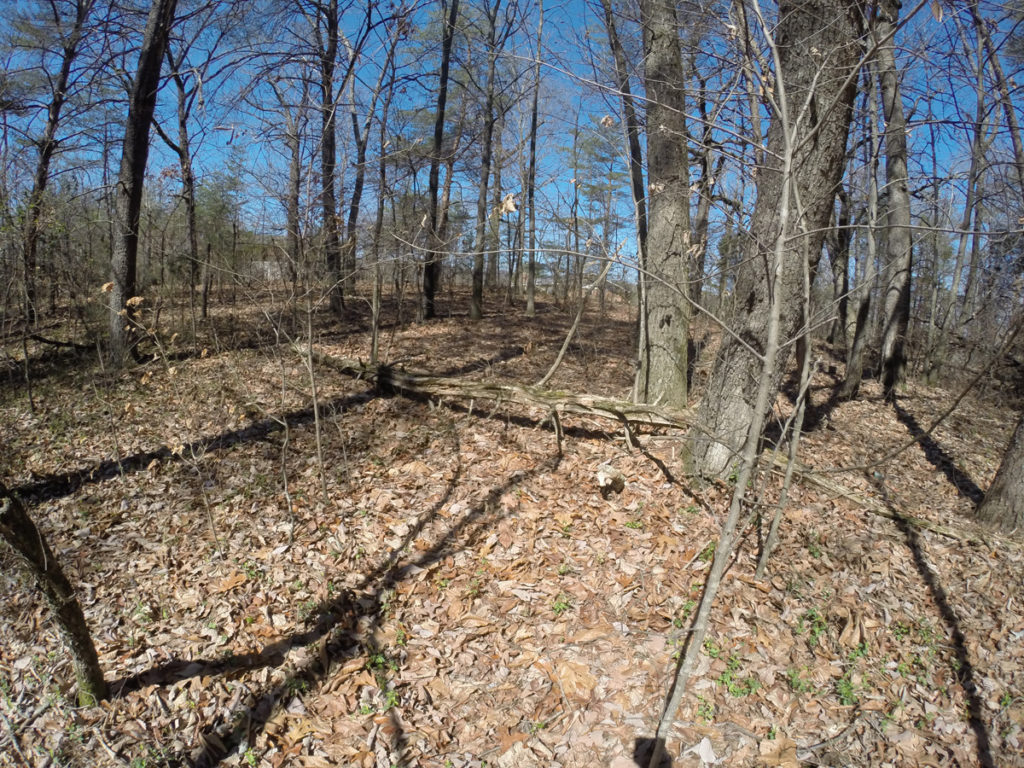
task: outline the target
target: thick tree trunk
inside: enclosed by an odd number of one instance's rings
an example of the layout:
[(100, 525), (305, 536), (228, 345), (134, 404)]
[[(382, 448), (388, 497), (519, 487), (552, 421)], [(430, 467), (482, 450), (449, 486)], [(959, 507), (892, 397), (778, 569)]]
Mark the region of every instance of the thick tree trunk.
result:
[(144, 178), (149, 149), (149, 131), (155, 109), (162, 63), (175, 11), (177, 0), (154, 0), (150, 10), (140, 52), (138, 68), (131, 89), (121, 163), (115, 193), (114, 240), (112, 246), (112, 284), (110, 294), (110, 339), (109, 360), (115, 368), (123, 365), (126, 355), (131, 351), (134, 326), (134, 308), (127, 303), (136, 296), (136, 274), (141, 204)]
[(885, 126), (887, 201), (885, 214), (886, 248), (885, 262), (890, 273), (884, 303), (884, 322), (881, 349), (881, 364), (884, 394), (887, 400), (894, 400), (897, 386), (905, 379), (907, 360), (905, 348), (909, 321), (911, 293), (912, 244), (907, 162), (906, 125), (899, 82), (899, 73), (896, 67), (893, 35), (900, 5), (899, 0), (883, 0), (878, 8), (874, 23), (875, 36), (878, 41), (876, 55)]
[[(832, 210), (836, 187), (842, 177), (846, 144), (859, 60), (862, 10), (856, 0), (787, 1), (780, 4), (775, 37), (784, 88), (785, 101), (772, 117), (765, 168), (759, 169), (757, 198), (752, 225), (754, 243), (750, 257), (740, 267), (735, 295), (741, 311), (735, 335), (725, 335), (697, 416), (700, 432), (695, 435), (693, 456), (696, 469), (707, 476), (728, 476), (740, 451), (750, 424), (763, 416), (755, 413), (760, 377), (770, 376), (768, 404), (774, 402), (788, 355), (781, 352), (768, 370), (762, 370), (768, 340), (766, 332), (773, 303), (780, 306), (780, 339), (791, 340), (801, 324), (805, 274), (814, 275)], [(802, 214), (780, 222), (779, 201), (785, 199), (784, 188), (795, 182)], [(767, 266), (781, 234), (785, 246), (775, 275)], [(786, 179), (782, 169), (788, 154), (792, 162), (792, 179)]]
[(18, 499), (10, 495), (6, 487), (0, 483), (0, 536), (19, 557), (50, 605), (57, 627), (71, 656), (76, 677), (78, 704), (89, 707), (107, 696), (107, 688), (94, 645), (80, 605), (68, 580), (62, 570), (58, 560)]
[(451, 0), (445, 22), (442, 43), (439, 84), (429, 176), (429, 189), (430, 209), (429, 214), (430, 240), (423, 270), (423, 290), (421, 314), (424, 320), (436, 317), (436, 294), (440, 287), (442, 263), (442, 247), (439, 204), (440, 171), (451, 54), (456, 23), (458, 16), (459, 0)]
[(1024, 524), (1024, 416), (1017, 425), (1001, 465), (989, 489), (977, 510), (979, 519), (1000, 529), (1007, 530), (1019, 528)]
[(641, 401), (653, 403), (671, 403), (684, 408), (687, 395), (687, 349), (690, 313), (687, 282), (691, 240), (689, 202), (689, 163), (685, 115), (684, 75), (675, 5), (664, 0), (641, 0), (640, 6), (645, 58), (645, 85), (647, 97), (647, 153), (649, 204), (646, 269), (641, 273), (642, 290), (640, 355), (636, 393)]

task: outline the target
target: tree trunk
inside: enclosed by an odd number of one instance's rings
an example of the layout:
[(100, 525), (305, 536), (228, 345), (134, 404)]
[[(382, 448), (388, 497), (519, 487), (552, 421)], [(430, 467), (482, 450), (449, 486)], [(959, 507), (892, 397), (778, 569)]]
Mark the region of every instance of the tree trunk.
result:
[(875, 270), (878, 196), (877, 181), (878, 158), (877, 113), (877, 83), (869, 63), (866, 69), (866, 86), (868, 94), (869, 136), (870, 140), (864, 144), (864, 150), (867, 154), (868, 182), (867, 223), (865, 229), (866, 251), (860, 254), (858, 277), (855, 292), (857, 305), (851, 343), (846, 359), (846, 375), (838, 395), (839, 399), (846, 400), (857, 397), (863, 376), (863, 360), (871, 323), (872, 307), (872, 297), (876, 275)]
[(687, 283), (691, 239), (689, 203), (689, 163), (685, 116), (684, 75), (675, 5), (664, 0), (641, 0), (640, 7), (644, 41), (647, 106), (647, 147), (648, 187), (650, 191), (646, 267), (639, 276), (642, 286), (640, 360), (635, 391), (640, 400), (651, 403), (670, 403), (685, 408), (687, 395), (687, 350), (690, 315)]
[[(711, 207), (715, 188), (724, 168), (726, 156), (714, 139), (714, 121), (707, 110), (707, 78), (698, 72), (697, 77), (699, 85), (697, 100), (700, 120), (704, 127), (700, 143), (700, 161), (701, 175), (696, 185), (697, 193), (696, 211), (693, 217), (693, 237), (692, 256), (688, 261), (689, 287), (690, 299), (693, 305), (701, 305), (703, 298), (703, 290), (707, 256)], [(717, 161), (713, 161), (715, 151), (720, 152)], [(691, 61), (691, 70), (696, 69), (696, 63)], [(692, 367), (693, 361), (688, 359), (687, 364)]]
[(321, 197), (325, 260), (328, 272), (330, 304), (332, 311), (338, 314), (344, 309), (344, 289), (336, 189), (337, 147), (336, 113), (338, 104), (334, 94), (335, 79), (334, 75), (339, 39), (339, 17), (337, 0), (329, 0), (317, 5), (322, 17), (314, 22), (314, 31), (318, 43), (320, 63), (321, 119), (320, 163), (321, 167)]
[(166, 144), (174, 151), (178, 158), (182, 184), (181, 195), (185, 208), (189, 264), (189, 305), (191, 316), (193, 343), (196, 337), (195, 308), (195, 291), (199, 276), (199, 252), (196, 208), (195, 177), (192, 162), (188, 121), (190, 111), (188, 90), (180, 71), (184, 58), (184, 53), (179, 61), (175, 61), (168, 47), (167, 58), (176, 88), (177, 98), (177, 113), (178, 141), (174, 142), (157, 126), (158, 133), (163, 137)]
[(385, 72), (388, 74), (386, 91), (379, 122), (379, 145), (377, 206), (373, 234), (373, 250), (374, 278), (371, 307), (371, 363), (378, 364), (381, 307), (384, 275), (381, 259), (381, 248), (386, 200), (390, 197), (387, 179), (387, 165), (389, 159), (387, 153), (387, 138), (388, 118), (396, 84), (396, 70), (394, 53), (401, 35), (402, 24), (397, 24), (394, 32), (393, 43), (386, 67), (382, 71), (382, 84)]
[(1024, 142), (1011, 95), (1010, 89), (1001, 64), (998, 51), (993, 46), (986, 20), (981, 17), (978, 0), (971, 0), (968, 4), (976, 31), (982, 42), (987, 56), (987, 62), (995, 78), (1009, 133), (1014, 155), (1014, 163), (1018, 184), (1018, 193), (1024, 196)]
[(1018, 422), (1001, 465), (988, 491), (978, 508), (977, 513), (979, 520), (1006, 531), (1024, 526), (1024, 416)]
[(478, 185), (477, 214), (472, 275), (471, 300), (469, 314), (470, 320), (482, 320), (485, 258), (484, 254), (488, 216), (488, 185), (491, 173), (491, 164), (494, 126), (495, 122), (494, 108), (495, 82), (498, 50), (497, 45), (497, 17), (501, 0), (495, 0), (494, 5), (487, 8), (488, 24), (488, 37), (487, 46), (488, 56), (483, 133), (481, 139), (481, 160)]
[[(646, 315), (645, 275), (648, 268), (647, 248), (648, 238), (648, 215), (643, 170), (643, 156), (640, 140), (641, 129), (630, 85), (629, 74), (625, 52), (618, 36), (611, 0), (602, 0), (606, 28), (616, 73), (616, 83), (622, 105), (626, 143), (629, 161), (630, 186), (633, 203), (637, 240), (637, 288), (638, 292), (637, 327), (638, 360), (647, 338), (645, 329)], [(579, 111), (577, 111), (573, 137), (573, 196), (571, 206), (572, 232), (577, 244), (574, 249), (578, 253), (578, 227), (577, 216), (579, 197)], [(569, 278), (573, 257), (567, 256), (566, 279), (564, 290), (566, 306), (569, 301)], [(634, 381), (633, 397), (636, 401), (646, 399), (639, 390), (640, 380), (637, 376)]]
[(841, 188), (837, 192), (840, 205), (833, 237), (829, 239), (830, 257), (833, 275), (833, 294), (837, 312), (830, 332), (829, 343), (834, 347), (841, 345), (846, 350), (847, 343), (846, 330), (849, 324), (848, 309), (850, 247), (852, 236), (850, 225), (850, 215), (849, 198), (845, 190)]
[(289, 181), (286, 205), (287, 219), (286, 246), (290, 267), (291, 279), (294, 287), (298, 277), (301, 262), (300, 207), (302, 172), (301, 141), (297, 122), (289, 116), (286, 142), (289, 152)]
[[(758, 173), (757, 199), (752, 223), (753, 245), (737, 276), (736, 298), (742, 313), (735, 334), (725, 335), (698, 413), (693, 456), (696, 469), (707, 476), (728, 476), (744, 443), (749, 424), (763, 418), (756, 410), (760, 377), (768, 375), (769, 407), (774, 401), (788, 356), (783, 350), (769, 370), (761, 371), (768, 341), (766, 331), (773, 304), (780, 305), (780, 337), (784, 342), (792, 338), (800, 325), (805, 273), (815, 274), (837, 187), (842, 175), (860, 52), (860, 4), (854, 0), (781, 1), (774, 41), (777, 52), (777, 105), (769, 132), (765, 165)], [(795, 184), (802, 213), (780, 221), (779, 203), (788, 184)], [(777, 270), (768, 269), (776, 243), (781, 237), (784, 247)], [(793, 178), (786, 178), (782, 167), (791, 160)]]
[(153, 0), (148, 18), (140, 52), (138, 67), (131, 89), (121, 162), (115, 193), (115, 234), (112, 250), (112, 285), (110, 300), (110, 339), (109, 360), (114, 367), (120, 367), (133, 347), (134, 308), (127, 303), (136, 296), (136, 274), (140, 215), (144, 178), (149, 149), (149, 133), (156, 102), (162, 63), (175, 11), (177, 0)]
[[(356, 276), (357, 223), (365, 181), (369, 124), (360, 128), (353, 99), (351, 119), (356, 150), (355, 177), (346, 226), (346, 235), (341, 251), (341, 261), (343, 294), (353, 294), (355, 290)], [(369, 116), (373, 115), (373, 106), (370, 107)]]
[(529, 167), (527, 177), (528, 243), (528, 266), (526, 315), (532, 318), (535, 314), (536, 266), (537, 245), (536, 240), (536, 216), (535, 191), (537, 160), (536, 153), (538, 122), (539, 95), (541, 82), (541, 48), (544, 17), (543, 0), (538, 0), (538, 17), (536, 59), (534, 65), (534, 78), (531, 111), (531, 121), (529, 143)]
[(10, 494), (4, 485), (0, 483), (0, 536), (19, 557), (50, 605), (57, 627), (71, 656), (77, 682), (77, 699), (80, 706), (91, 706), (107, 696), (107, 688), (94, 645), (81, 607), (68, 580), (62, 570), (58, 560), (18, 499)]
[[(500, 235), (501, 215), (496, 213), (488, 219), (485, 242), (486, 258), (485, 288), (490, 291), (496, 291), (499, 286), (500, 256)], [(502, 198), (502, 165), (503, 161), (502, 142), (502, 136), (505, 124), (503, 115), (499, 114), (497, 118), (492, 137), (493, 153), (491, 164), (492, 183), (490, 184), (492, 197), (492, 211), (500, 211)]]
[(884, 327), (881, 348), (881, 363), (884, 393), (887, 400), (894, 401), (897, 386), (905, 379), (907, 360), (905, 346), (910, 313), (911, 293), (912, 245), (907, 162), (906, 125), (896, 64), (893, 36), (900, 6), (899, 0), (882, 0), (874, 20), (875, 39), (879, 41), (876, 55), (885, 126), (887, 200), (886, 209), (886, 266), (890, 272), (884, 303)]
[(423, 270), (423, 294), (421, 315), (426, 320), (433, 319), (436, 315), (436, 294), (440, 286), (442, 259), (439, 214), (439, 190), (441, 157), (443, 145), (444, 129), (450, 63), (455, 27), (458, 16), (459, 0), (450, 0), (451, 4), (445, 21), (443, 33), (439, 84), (429, 176), (429, 189), (430, 209), (429, 214), (430, 240)]

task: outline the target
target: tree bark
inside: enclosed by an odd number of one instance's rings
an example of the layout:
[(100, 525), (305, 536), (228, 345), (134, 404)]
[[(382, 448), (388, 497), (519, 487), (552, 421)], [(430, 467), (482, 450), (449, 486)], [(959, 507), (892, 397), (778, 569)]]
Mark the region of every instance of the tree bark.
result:
[(868, 94), (869, 140), (864, 143), (864, 150), (867, 155), (868, 182), (865, 236), (866, 248), (859, 256), (858, 277), (855, 292), (857, 308), (853, 322), (852, 339), (846, 358), (846, 374), (838, 395), (843, 401), (857, 397), (863, 377), (864, 353), (868, 339), (872, 313), (872, 296), (876, 279), (875, 264), (876, 260), (878, 207), (877, 172), (878, 168), (877, 103), (877, 83), (869, 62), (865, 69), (865, 81)]
[(439, 193), (440, 171), (451, 54), (460, 0), (451, 0), (444, 26), (440, 67), (439, 84), (429, 176), (429, 188), (430, 208), (429, 212), (430, 242), (424, 265), (423, 278), (422, 317), (426, 320), (436, 317), (436, 293), (440, 287), (442, 260), (439, 214)]
[(538, 127), (539, 97), (541, 81), (541, 50), (544, 16), (543, 0), (538, 0), (538, 20), (536, 58), (534, 64), (534, 78), (531, 111), (531, 119), (529, 143), (529, 166), (527, 176), (528, 246), (528, 262), (526, 316), (531, 317), (535, 316), (536, 268), (536, 257), (537, 253), (535, 189), (537, 164), (536, 151)]
[(690, 183), (685, 111), (684, 76), (675, 3), (665, 0), (641, 0), (640, 6), (645, 62), (644, 80), (647, 98), (647, 153), (649, 208), (646, 267), (639, 276), (642, 285), (640, 358), (635, 391), (641, 401), (653, 403), (671, 403), (685, 407), (687, 394), (687, 350), (690, 316), (687, 282), (691, 240), (689, 203)]
[[(385, 77), (391, 69), (398, 43), (402, 36), (402, 28), (400, 24), (391, 34), (386, 58), (368, 106), (367, 113), (361, 126), (357, 115), (354, 87), (354, 79), (348, 78), (351, 96), (350, 118), (357, 152), (355, 167), (356, 173), (346, 227), (346, 237), (342, 251), (342, 267), (344, 271), (343, 287), (345, 292), (350, 294), (354, 293), (356, 284), (356, 255), (358, 219), (365, 182), (366, 172), (366, 159), (371, 123), (376, 114), (376, 106), (382, 93)], [(350, 68), (357, 59), (357, 51), (349, 45)]]
[[(647, 339), (645, 327), (646, 285), (645, 277), (648, 267), (648, 216), (643, 164), (643, 154), (640, 140), (641, 128), (631, 90), (629, 73), (625, 52), (618, 35), (611, 0), (601, 0), (609, 43), (615, 67), (617, 88), (622, 105), (623, 118), (629, 163), (630, 186), (633, 205), (637, 239), (637, 290), (638, 296), (637, 329), (638, 361)], [(579, 113), (577, 112), (573, 138), (574, 189), (571, 206), (572, 228), (576, 242), (574, 250), (577, 254), (575, 260), (579, 262), (579, 237), (577, 215), (579, 204)], [(572, 257), (567, 257), (566, 279), (564, 290), (566, 305), (568, 302)], [(633, 395), (634, 400), (642, 400), (646, 397), (639, 391), (640, 379), (638, 375), (634, 380)]]
[(475, 236), (470, 309), (469, 314), (470, 320), (477, 321), (483, 317), (483, 300), (486, 232), (488, 219), (488, 186), (491, 173), (491, 165), (495, 119), (494, 111), (495, 83), (498, 49), (497, 44), (497, 17), (501, 0), (495, 0), (494, 5), (487, 8), (488, 28), (487, 53), (487, 78), (485, 98), (483, 134), (481, 138), (481, 155), (478, 187), (476, 231)]
[[(769, 376), (769, 407), (777, 394), (790, 347), (784, 347), (769, 369), (762, 371), (771, 306), (780, 303), (780, 339), (791, 340), (800, 326), (805, 271), (815, 274), (836, 191), (842, 175), (859, 59), (862, 9), (856, 0), (780, 1), (775, 37), (779, 69), (775, 76), (784, 84), (785, 101), (777, 103), (769, 132), (765, 166), (758, 171), (757, 199), (752, 223), (753, 245), (737, 276), (736, 297), (740, 313), (736, 335), (725, 335), (698, 413), (693, 457), (696, 470), (708, 476), (728, 476), (742, 447), (750, 424), (764, 415), (755, 413), (760, 377)], [(786, 185), (794, 182), (801, 211), (781, 222), (779, 208)], [(775, 244), (781, 236), (785, 245), (776, 277), (769, 266)], [(792, 179), (786, 179), (782, 169), (786, 159), (792, 161)]]
[(123, 365), (126, 355), (133, 349), (134, 309), (127, 302), (136, 296), (136, 280), (140, 214), (145, 171), (149, 149), (150, 127), (155, 109), (162, 63), (178, 0), (153, 0), (148, 17), (141, 48), (138, 67), (131, 88), (120, 169), (115, 192), (115, 232), (112, 250), (112, 285), (110, 293), (110, 340), (109, 359), (114, 368)]
[[(485, 239), (486, 263), (485, 288), (490, 291), (496, 291), (499, 286), (500, 258), (500, 239), (501, 214), (494, 214), (488, 220)], [(505, 126), (504, 114), (498, 113), (492, 137), (491, 181), (492, 211), (500, 211), (502, 200), (502, 168), (503, 160), (502, 137)]]
[(18, 499), (10, 494), (7, 488), (0, 482), (0, 536), (20, 559), (49, 603), (60, 634), (71, 656), (77, 683), (77, 699), (80, 706), (91, 706), (107, 696), (107, 688), (95, 648), (81, 607), (68, 580), (62, 570), (58, 560)]
[(290, 262), (290, 269), (293, 285), (297, 280), (302, 260), (301, 254), (300, 203), (302, 180), (301, 142), (298, 123), (289, 113), (287, 117), (287, 130), (285, 140), (289, 153), (289, 178), (286, 205), (287, 228), (286, 237), (287, 256)]
[(337, 147), (336, 113), (338, 104), (334, 94), (335, 79), (334, 75), (339, 39), (339, 16), (337, 0), (318, 4), (319, 15), (313, 26), (317, 41), (320, 64), (321, 118), (321, 200), (325, 258), (330, 284), (329, 293), (331, 310), (338, 314), (344, 309), (344, 289), (336, 189)]
[(905, 378), (907, 362), (905, 347), (909, 320), (911, 297), (912, 243), (907, 163), (906, 124), (896, 63), (893, 37), (900, 5), (900, 0), (882, 0), (877, 10), (874, 22), (874, 31), (877, 42), (876, 56), (885, 127), (887, 205), (885, 210), (886, 254), (885, 262), (890, 273), (884, 303), (884, 322), (881, 349), (881, 364), (884, 394), (887, 400), (894, 401), (897, 388)]
[[(708, 245), (710, 217), (715, 189), (727, 158), (714, 138), (714, 119), (709, 115), (707, 107), (707, 78), (698, 71), (696, 75), (698, 82), (697, 101), (700, 119), (703, 129), (700, 144), (700, 178), (696, 183), (697, 199), (692, 224), (693, 235), (692, 256), (688, 259), (689, 297), (693, 305), (702, 304)], [(690, 69), (695, 71), (696, 63), (691, 60)], [(720, 152), (716, 161), (712, 160), (716, 151)], [(692, 369), (693, 361), (688, 359), (687, 363)]]
[(850, 247), (852, 236), (850, 225), (850, 214), (849, 197), (841, 186), (837, 193), (840, 204), (833, 235), (828, 240), (833, 277), (833, 300), (836, 307), (836, 316), (830, 331), (829, 342), (833, 347), (841, 345), (845, 351), (848, 342), (846, 332), (849, 324), (848, 311)]
[(977, 515), (980, 520), (993, 526), (1005, 530), (1020, 528), (1024, 523), (1024, 416), (1018, 422), (1000, 467), (989, 489), (977, 510)]

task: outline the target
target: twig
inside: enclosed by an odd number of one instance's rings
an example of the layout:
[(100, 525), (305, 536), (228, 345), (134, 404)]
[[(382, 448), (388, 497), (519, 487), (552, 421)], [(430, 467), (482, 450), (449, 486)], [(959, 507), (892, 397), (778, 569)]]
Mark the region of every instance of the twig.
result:
[(18, 741), (16, 732), (5, 714), (0, 710), (0, 717), (2, 719), (10, 734), (11, 743), (25, 765), (29, 765), (27, 758), (21, 749)]
[(573, 323), (566, 336), (555, 360), (546, 374), (535, 386), (541, 388), (545, 387), (561, 365), (568, 347), (578, 328), (588, 299), (596, 287), (601, 284), (610, 270), (611, 266), (615, 263), (614, 259), (609, 258), (598, 278), (588, 288), (581, 301)]

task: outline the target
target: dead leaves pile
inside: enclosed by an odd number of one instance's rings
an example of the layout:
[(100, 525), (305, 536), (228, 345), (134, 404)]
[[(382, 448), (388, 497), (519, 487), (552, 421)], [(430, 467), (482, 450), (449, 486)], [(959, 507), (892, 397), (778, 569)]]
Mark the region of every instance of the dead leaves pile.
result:
[[(320, 373), (321, 418), (309, 414), (309, 372), (283, 347), (160, 364), (95, 387), (86, 375), (51, 380), (38, 388), (39, 414), (14, 392), (1, 405), (8, 485), (28, 486), (109, 459), (121, 459), (121, 470), (40, 501), (31, 510), (79, 591), (114, 697), (96, 708), (75, 709), (67, 698), (71, 670), (43, 606), (4, 562), (0, 587), (0, 765), (472, 766), (635, 766), (652, 735), (711, 559), (729, 488), (668, 482), (657, 466), (601, 424), (568, 420), (564, 456), (537, 414), (369, 397), (362, 385)], [(1023, 765), (1021, 548), (1001, 540), (972, 545), (899, 526), (807, 485), (795, 489), (767, 582), (753, 580), (759, 530), (751, 523), (720, 594), (711, 631), (668, 746), (674, 766), (723, 765), (975, 765), (986, 752), (999, 765)], [(483, 325), (477, 338), (455, 321), (400, 332), (388, 342), (415, 367), (468, 369), (470, 377), (534, 381), (550, 362), (559, 335), (503, 321)], [(871, 440), (902, 441), (908, 430), (872, 397), (837, 408), (827, 428), (808, 435), (802, 462), (818, 470), (856, 464), (881, 450)], [(968, 517), (968, 504), (924, 453), (910, 451), (881, 470), (889, 499), (907, 513), (954, 525)], [(1011, 419), (978, 400), (934, 439), (961, 473), (986, 487)], [(629, 372), (586, 342), (609, 334), (595, 326), (571, 354), (556, 386), (622, 395)], [(600, 496), (594, 470), (607, 462), (627, 479), (621, 495)], [(922, 391), (904, 401), (924, 426), (942, 398)], [(837, 475), (852, 492), (879, 496), (869, 474)], [(660, 437), (651, 450), (671, 465), (678, 446)], [(357, 356), (366, 340), (355, 335), (331, 351)], [(769, 475), (760, 482), (768, 505), (779, 479)], [(132, 464), (131, 456), (175, 449)], [(984, 440), (962, 438), (973, 425)]]

